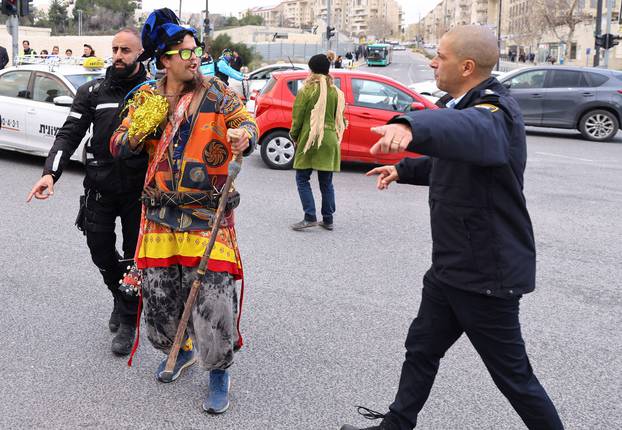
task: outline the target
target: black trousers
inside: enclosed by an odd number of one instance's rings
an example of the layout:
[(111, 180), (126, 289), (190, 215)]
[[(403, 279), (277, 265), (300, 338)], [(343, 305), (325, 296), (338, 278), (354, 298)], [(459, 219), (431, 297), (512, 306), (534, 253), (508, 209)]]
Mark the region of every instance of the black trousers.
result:
[[(100, 193), (96, 191), (85, 189), (86, 197), (85, 227), (87, 242), (93, 262), (99, 270), (105, 283), (113, 295), (116, 312), (119, 316), (122, 323), (135, 325), (137, 316), (138, 298), (122, 293), (119, 289), (119, 282), (131, 262), (119, 261), (125, 259), (131, 260), (134, 256), (139, 231), (141, 210), (140, 191), (129, 193)], [(115, 231), (117, 217), (121, 219), (122, 233), (122, 244), (123, 256), (119, 255), (116, 246), (117, 237)]]
[(385, 421), (391, 429), (410, 430), (416, 426), (418, 414), (429, 396), (441, 359), (445, 353), (464, 332), (480, 356), (498, 388), (509, 401), (529, 429), (563, 429), (562, 423), (552, 402), (532, 371), (521, 333), (519, 318), (519, 298), (503, 299), (466, 292), (441, 283), (428, 274), (424, 279), (421, 304), (417, 316), (411, 324), (405, 344), (406, 350), (398, 391), (394, 403), (390, 405)]

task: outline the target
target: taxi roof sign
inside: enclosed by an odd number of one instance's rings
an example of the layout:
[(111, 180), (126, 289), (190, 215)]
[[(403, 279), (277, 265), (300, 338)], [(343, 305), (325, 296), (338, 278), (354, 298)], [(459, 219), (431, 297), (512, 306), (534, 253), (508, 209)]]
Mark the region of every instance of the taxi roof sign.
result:
[(104, 59), (97, 57), (89, 57), (84, 60), (83, 64), (82, 64), (84, 68), (89, 69), (100, 69), (105, 67), (105, 63)]

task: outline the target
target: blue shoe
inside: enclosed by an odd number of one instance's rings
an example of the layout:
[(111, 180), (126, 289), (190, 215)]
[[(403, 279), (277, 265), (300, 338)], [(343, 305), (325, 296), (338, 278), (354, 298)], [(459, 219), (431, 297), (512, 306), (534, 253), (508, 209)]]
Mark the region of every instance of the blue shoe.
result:
[(183, 349), (180, 349), (174, 369), (171, 377), (167, 377), (163, 374), (166, 366), (166, 362), (168, 357), (163, 360), (158, 367), (156, 374), (156, 379), (160, 382), (165, 383), (169, 383), (175, 381), (180, 375), (183, 369), (189, 367), (196, 362), (196, 358), (193, 349), (187, 351)]
[(203, 410), (211, 414), (220, 414), (225, 412), (229, 406), (229, 396), (230, 378), (227, 370), (214, 369), (210, 371), (209, 382), (209, 390), (207, 399), (203, 403)]

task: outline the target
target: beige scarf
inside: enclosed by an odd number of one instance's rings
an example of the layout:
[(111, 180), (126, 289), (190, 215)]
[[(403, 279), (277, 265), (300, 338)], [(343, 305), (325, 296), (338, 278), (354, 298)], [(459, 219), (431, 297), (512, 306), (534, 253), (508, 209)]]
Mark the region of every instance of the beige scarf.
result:
[[(326, 111), (329, 76), (318, 74), (313, 74), (306, 80), (305, 85), (318, 82), (320, 91), (319, 97), (311, 112), (310, 121), (310, 131), (308, 139), (304, 146), (303, 153), (306, 153), (311, 147), (315, 145), (319, 148), (322, 144), (324, 133), (324, 122)], [(343, 92), (338, 87), (334, 86), (338, 96), (338, 100), (336, 112), (335, 123), (338, 140), (338, 144), (340, 144), (346, 127), (344, 116), (345, 108), (345, 97)]]

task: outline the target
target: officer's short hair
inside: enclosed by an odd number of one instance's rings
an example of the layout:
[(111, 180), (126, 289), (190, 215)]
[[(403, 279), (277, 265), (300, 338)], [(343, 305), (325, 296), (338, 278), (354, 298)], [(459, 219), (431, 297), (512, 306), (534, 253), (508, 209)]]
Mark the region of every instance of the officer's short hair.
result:
[(446, 35), (451, 37), (451, 49), (453, 53), (461, 59), (472, 59), (476, 64), (477, 69), (481, 70), (485, 74), (489, 74), (496, 64), (499, 57), (499, 53), (496, 35), (489, 29), (485, 27), (477, 25), (464, 25), (457, 26), (448, 31)]
[(137, 29), (132, 27), (125, 27), (116, 32), (116, 34), (123, 33), (123, 32), (130, 33), (135, 36), (140, 40), (141, 38), (141, 36)]

